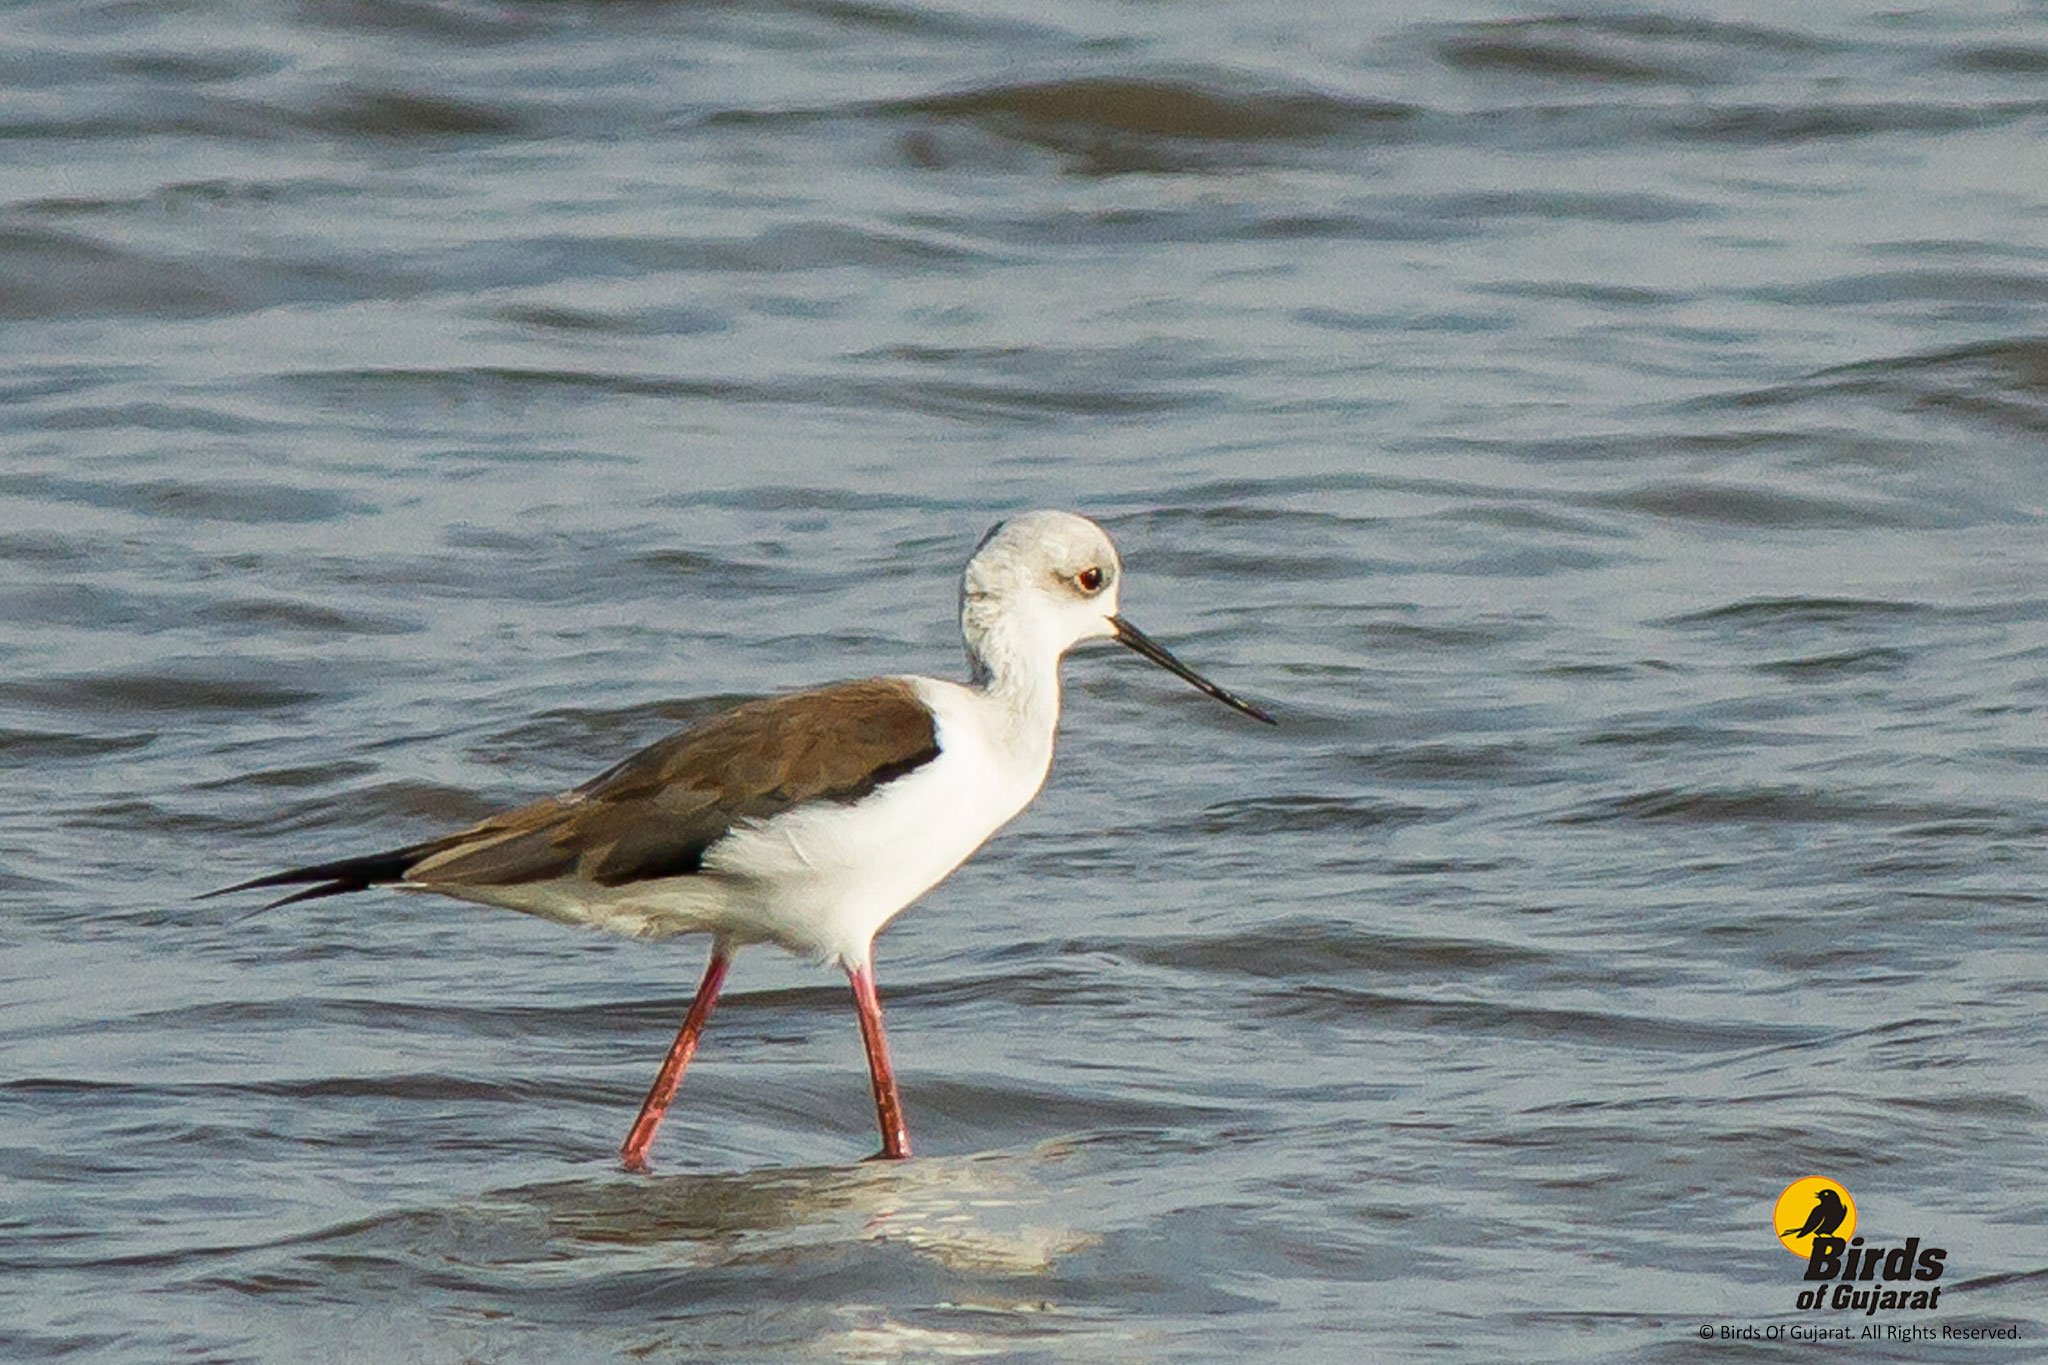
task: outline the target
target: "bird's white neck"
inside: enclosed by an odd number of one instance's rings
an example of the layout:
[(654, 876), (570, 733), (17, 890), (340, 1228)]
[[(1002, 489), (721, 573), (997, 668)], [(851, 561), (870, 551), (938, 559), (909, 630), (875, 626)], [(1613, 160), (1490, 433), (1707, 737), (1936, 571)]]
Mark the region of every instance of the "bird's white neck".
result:
[(1061, 698), (1060, 664), (1061, 644), (1051, 639), (1027, 614), (1006, 613), (992, 601), (970, 597), (962, 603), (962, 624), (967, 646), (971, 686), (1002, 711), (1017, 741), (1034, 746), (1049, 745), (1058, 720)]

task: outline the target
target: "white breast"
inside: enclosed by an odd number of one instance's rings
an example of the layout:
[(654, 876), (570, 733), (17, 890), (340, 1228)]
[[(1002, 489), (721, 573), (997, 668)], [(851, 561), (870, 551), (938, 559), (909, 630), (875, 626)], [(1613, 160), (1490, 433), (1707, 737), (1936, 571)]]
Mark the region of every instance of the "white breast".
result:
[(978, 694), (952, 684), (915, 678), (921, 698), (936, 715), (939, 757), (850, 804), (814, 802), (733, 832), (706, 853), (704, 871), (734, 885), (717, 929), (737, 943), (769, 940), (795, 952), (852, 966), (867, 961), (871, 939), (890, 919), (956, 868), (1030, 801), (1043, 783), (1051, 758), (1051, 736), (1021, 754), (992, 730), (987, 704)]

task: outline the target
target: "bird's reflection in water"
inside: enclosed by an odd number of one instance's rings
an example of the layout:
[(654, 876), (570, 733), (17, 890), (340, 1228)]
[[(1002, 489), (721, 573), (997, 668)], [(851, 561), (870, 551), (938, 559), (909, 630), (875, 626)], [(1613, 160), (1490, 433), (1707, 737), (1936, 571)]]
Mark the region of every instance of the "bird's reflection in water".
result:
[(538, 1214), (545, 1225), (543, 1258), (582, 1261), (592, 1257), (632, 1258), (645, 1270), (659, 1265), (710, 1267), (833, 1252), (857, 1243), (886, 1243), (909, 1250), (945, 1269), (976, 1276), (1033, 1276), (1047, 1273), (1065, 1256), (1095, 1244), (1095, 1235), (1042, 1221), (1060, 1200), (1045, 1176), (1071, 1155), (1055, 1144), (1025, 1154), (1003, 1153), (739, 1173), (602, 1179), (535, 1186), (487, 1197), (486, 1203)]
[(793, 1359), (872, 1360), (971, 1358), (1057, 1343), (1098, 1357), (1126, 1329), (1091, 1306), (1105, 1242), (1123, 1214), (1104, 1186), (1122, 1178), (1096, 1135), (1017, 1151), (754, 1172), (633, 1177), (618, 1173), (496, 1190), (434, 1208), (407, 1210), (225, 1253), (207, 1285), (261, 1295), (267, 1307), (375, 1301), (384, 1311), (353, 1317), (347, 1330), (367, 1358), (386, 1358), (461, 1326), (464, 1358), (521, 1359), (525, 1333), (543, 1329), (578, 1332), (604, 1354), (637, 1359), (700, 1359), (723, 1350)]

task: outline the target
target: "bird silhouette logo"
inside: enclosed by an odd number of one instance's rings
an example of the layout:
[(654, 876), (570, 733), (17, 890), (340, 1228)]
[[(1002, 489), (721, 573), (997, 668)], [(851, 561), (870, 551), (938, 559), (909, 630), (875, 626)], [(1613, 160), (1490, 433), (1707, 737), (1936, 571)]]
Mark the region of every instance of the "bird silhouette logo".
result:
[(1847, 1189), (1838, 1182), (1822, 1176), (1808, 1176), (1795, 1181), (1779, 1196), (1774, 1207), (1772, 1228), (1782, 1245), (1802, 1259), (1808, 1258), (1815, 1237), (1836, 1237), (1847, 1239), (1853, 1234), (1856, 1222), (1855, 1204)]
[(1834, 1189), (1823, 1187), (1817, 1193), (1814, 1208), (1801, 1226), (1784, 1230), (1780, 1236), (1802, 1238), (1818, 1235), (1833, 1235), (1848, 1215), (1848, 1206)]

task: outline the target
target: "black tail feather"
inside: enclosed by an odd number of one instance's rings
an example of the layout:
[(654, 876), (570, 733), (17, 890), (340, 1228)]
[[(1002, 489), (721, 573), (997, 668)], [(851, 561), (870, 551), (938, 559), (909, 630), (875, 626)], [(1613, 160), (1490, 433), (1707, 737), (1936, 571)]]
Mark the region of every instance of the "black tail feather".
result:
[(433, 846), (421, 844), (380, 853), (316, 864), (271, 874), (202, 894), (201, 899), (268, 887), (306, 885), (303, 889), (265, 905), (265, 910), (302, 901), (365, 890), (373, 886), (401, 882), (406, 871), (429, 853)]

